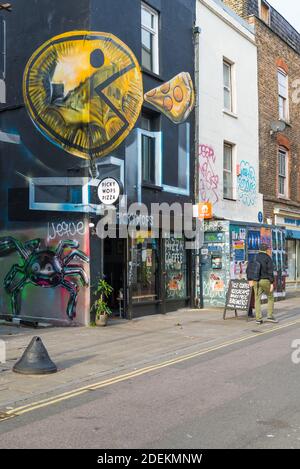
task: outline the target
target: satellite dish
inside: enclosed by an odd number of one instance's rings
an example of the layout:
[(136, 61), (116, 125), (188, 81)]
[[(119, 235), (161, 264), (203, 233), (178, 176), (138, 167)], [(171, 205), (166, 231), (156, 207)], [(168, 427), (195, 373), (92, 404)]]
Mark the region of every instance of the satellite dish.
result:
[(273, 133), (277, 132), (281, 132), (285, 130), (286, 126), (286, 124), (285, 122), (281, 120), (276, 120), (278, 121), (272, 121), (271, 124), (271, 132)]

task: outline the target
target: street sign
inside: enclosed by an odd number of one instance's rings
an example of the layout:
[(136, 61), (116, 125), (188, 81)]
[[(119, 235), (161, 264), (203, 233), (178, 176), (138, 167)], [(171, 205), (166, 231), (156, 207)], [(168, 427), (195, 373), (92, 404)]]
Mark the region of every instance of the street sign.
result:
[(121, 183), (116, 179), (112, 177), (106, 177), (100, 181), (98, 188), (98, 196), (101, 203), (105, 205), (112, 205), (116, 203), (118, 201), (122, 191)]
[(202, 203), (198, 203), (198, 217), (201, 219), (211, 219), (213, 216), (213, 211), (212, 204), (209, 202), (204, 202), (206, 203), (200, 202)]

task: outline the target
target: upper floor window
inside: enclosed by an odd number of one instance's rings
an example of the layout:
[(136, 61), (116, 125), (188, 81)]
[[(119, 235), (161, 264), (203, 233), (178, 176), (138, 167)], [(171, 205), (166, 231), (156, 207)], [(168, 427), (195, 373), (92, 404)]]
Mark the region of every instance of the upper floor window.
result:
[(261, 0), (260, 1), (260, 17), (263, 21), (269, 25), (270, 23), (270, 8), (268, 4), (265, 1)]
[(280, 196), (287, 197), (288, 195), (288, 152), (287, 150), (283, 148), (279, 148), (278, 157), (278, 193)]
[(141, 10), (141, 14), (142, 52), (142, 66), (151, 71), (159, 75), (159, 45), (158, 34), (159, 16), (157, 12), (142, 2)]
[(158, 147), (157, 138), (157, 132), (159, 129), (159, 117), (153, 116), (149, 114), (143, 113), (141, 119), (141, 124), (142, 130), (141, 134), (142, 178), (142, 183), (146, 183), (155, 185), (159, 183), (157, 176), (157, 167), (159, 163)]
[(232, 85), (232, 64), (225, 60), (223, 62), (223, 77), (224, 99), (224, 109), (231, 112), (233, 111), (233, 106)]
[(279, 111), (279, 117), (281, 120), (288, 121), (289, 119), (288, 95), (288, 77), (286, 73), (282, 70), (278, 68), (278, 89)]
[(233, 145), (228, 143), (224, 143), (223, 166), (223, 195), (225, 199), (229, 199), (233, 200), (234, 199), (233, 176)]

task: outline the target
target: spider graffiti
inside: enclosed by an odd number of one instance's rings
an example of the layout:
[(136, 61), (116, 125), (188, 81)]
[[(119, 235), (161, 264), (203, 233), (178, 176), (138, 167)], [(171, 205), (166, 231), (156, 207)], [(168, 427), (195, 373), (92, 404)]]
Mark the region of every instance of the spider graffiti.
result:
[[(63, 240), (59, 242), (55, 251), (48, 248), (40, 249), (41, 239), (35, 239), (23, 243), (12, 237), (0, 238), (0, 256), (8, 255), (16, 251), (23, 261), (21, 265), (14, 264), (4, 279), (4, 287), (6, 291), (11, 297), (11, 302), (12, 312), (14, 316), (20, 315), (19, 299), (19, 294), (28, 283), (45, 288), (53, 288), (59, 286), (65, 289), (69, 292), (70, 296), (67, 306), (66, 313), (69, 319), (73, 319), (76, 314), (76, 306), (79, 288), (77, 283), (70, 280), (71, 277), (80, 281), (83, 286), (88, 286), (89, 283), (87, 275), (82, 266), (78, 264), (70, 264), (72, 260), (76, 257), (84, 262), (89, 262), (89, 258), (84, 253), (78, 249), (79, 243), (73, 240)], [(66, 248), (71, 252), (64, 255)]]

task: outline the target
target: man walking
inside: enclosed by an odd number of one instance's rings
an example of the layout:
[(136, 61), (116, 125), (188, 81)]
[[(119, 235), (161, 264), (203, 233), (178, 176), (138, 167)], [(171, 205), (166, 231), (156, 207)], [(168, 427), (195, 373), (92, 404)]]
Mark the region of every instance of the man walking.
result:
[(267, 297), (268, 302), (267, 311), (267, 322), (277, 323), (278, 322), (274, 317), (274, 293), (273, 295), (274, 287), (274, 267), (272, 259), (267, 253), (269, 246), (261, 243), (259, 252), (254, 261), (249, 262), (247, 269), (247, 277), (254, 289), (255, 297), (256, 324), (262, 324), (261, 299), (264, 293)]

